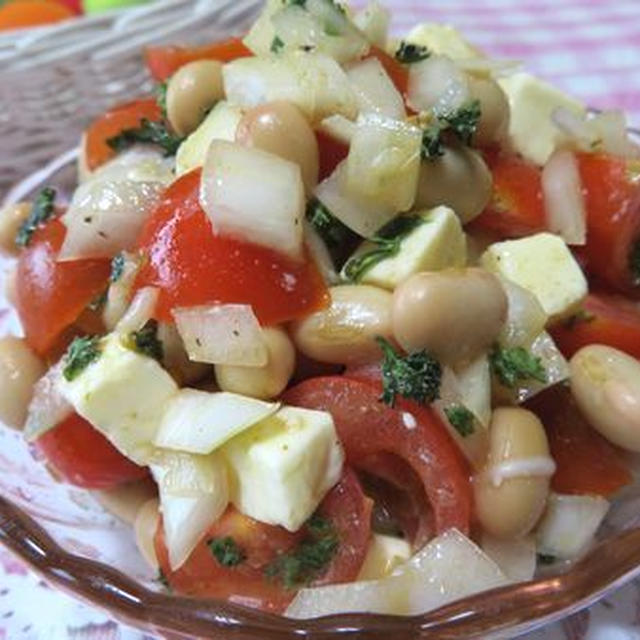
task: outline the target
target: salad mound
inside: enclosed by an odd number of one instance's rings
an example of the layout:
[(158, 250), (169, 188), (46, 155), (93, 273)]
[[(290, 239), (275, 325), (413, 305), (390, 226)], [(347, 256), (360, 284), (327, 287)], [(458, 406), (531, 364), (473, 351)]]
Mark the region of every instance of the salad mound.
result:
[(130, 521), (141, 553), (165, 588), (180, 594), (221, 599), (299, 618), (354, 611), (415, 615), (470, 594), (568, 566), (589, 551), (617, 491), (632, 483), (628, 452), (640, 452), (640, 152), (619, 112), (590, 113), (581, 103), (522, 70), (517, 62), (490, 59), (450, 27), (426, 22), (398, 40), (388, 36), (390, 13), (375, 2), (357, 13), (337, 0), (269, 0), (247, 35), (194, 48), (157, 47), (145, 53), (158, 93), (114, 107), (91, 123), (81, 141), (77, 188), (68, 201), (53, 186), (0, 212), (0, 247), (17, 259), (6, 279), (7, 294), (19, 315), (25, 336), (0, 338), (0, 419), (20, 430), (59, 480), (94, 491), (108, 508)]

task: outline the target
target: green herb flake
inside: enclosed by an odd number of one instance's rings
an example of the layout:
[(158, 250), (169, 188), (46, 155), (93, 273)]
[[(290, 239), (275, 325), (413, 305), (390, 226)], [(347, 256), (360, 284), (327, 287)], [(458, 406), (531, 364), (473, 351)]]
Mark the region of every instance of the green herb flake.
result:
[(67, 381), (71, 381), (78, 377), (87, 366), (95, 361), (99, 358), (101, 353), (99, 336), (76, 337), (67, 350), (64, 360), (63, 376)]
[(230, 568), (241, 564), (246, 558), (245, 554), (230, 535), (222, 538), (213, 538), (207, 541), (207, 545), (215, 558), (222, 566)]
[(372, 249), (351, 257), (345, 265), (343, 272), (345, 279), (355, 283), (359, 282), (367, 271), (383, 260), (395, 256), (399, 253), (402, 241), (414, 230), (426, 221), (420, 216), (399, 216), (383, 227), (370, 241), (374, 245)]
[(283, 40), (278, 36), (276, 35), (273, 39), (270, 46), (270, 51), (273, 53), (278, 53), (284, 48), (285, 44)]
[(631, 275), (632, 284), (635, 286), (640, 286), (640, 238), (633, 243), (631, 251), (629, 255), (629, 268)]
[(412, 64), (424, 60), (430, 56), (429, 50), (424, 46), (406, 42), (407, 41), (401, 41), (399, 46), (395, 54), (395, 58), (401, 63), (406, 64)]
[(379, 336), (375, 338), (383, 353), (382, 370), (383, 393), (380, 399), (385, 403), (393, 408), (397, 394), (425, 405), (437, 399), (439, 395), (442, 373), (442, 368), (438, 360), (424, 350), (404, 356), (399, 355), (387, 340)]
[(107, 292), (106, 290), (93, 298), (88, 305), (88, 309), (96, 312), (103, 308), (107, 300)]
[(465, 438), (471, 435), (475, 432), (475, 421), (473, 413), (464, 406), (462, 405), (452, 405), (445, 408), (444, 411), (448, 420), (451, 424), (462, 437)]
[(441, 134), (442, 134), (443, 128), (441, 124), (436, 122), (428, 125), (423, 131), (421, 145), (421, 159), (426, 160), (432, 160), (442, 156), (444, 152)]
[(481, 114), (480, 104), (479, 100), (475, 99), (466, 103), (453, 113), (442, 117), (442, 120), (447, 124), (447, 128), (461, 141), (468, 146), (471, 142), (472, 138), (476, 131)]
[(305, 538), (291, 551), (280, 555), (265, 568), (265, 574), (269, 579), (281, 581), (287, 589), (292, 589), (309, 584), (322, 574), (337, 552), (339, 545), (338, 536), (331, 521), (319, 515), (313, 515), (306, 524)]
[(140, 330), (129, 333), (129, 337), (130, 347), (134, 350), (140, 353), (156, 360), (162, 362), (164, 355), (163, 343), (157, 338), (158, 324), (156, 320), (150, 319)]
[(107, 144), (114, 150), (118, 152), (123, 151), (137, 143), (146, 143), (158, 145), (164, 150), (165, 156), (170, 156), (175, 155), (183, 139), (169, 132), (165, 122), (153, 121), (143, 118), (140, 123), (140, 127), (125, 129), (115, 136), (107, 139)]
[(540, 358), (535, 356), (522, 347), (503, 348), (496, 345), (492, 350), (489, 356), (490, 365), (493, 372), (499, 380), (501, 384), (509, 388), (514, 388), (519, 381), (530, 380), (536, 380), (544, 384), (547, 380), (546, 372)]
[(56, 193), (55, 189), (48, 187), (44, 187), (36, 197), (30, 212), (27, 218), (20, 227), (16, 235), (15, 240), (16, 245), (23, 248), (29, 245), (33, 234), (37, 228), (47, 222), (53, 215), (55, 211), (54, 204)]
[(115, 255), (111, 262), (111, 271), (109, 279), (111, 283), (117, 282), (122, 276), (124, 271), (125, 263), (125, 258), (124, 253), (120, 252)]
[(156, 86), (155, 93), (156, 101), (161, 111), (163, 118), (166, 119), (167, 117), (167, 95), (168, 81), (164, 81)]
[(555, 563), (557, 559), (554, 555), (549, 554), (537, 553), (537, 559), (538, 563), (542, 565), (551, 565)]
[(348, 256), (358, 244), (360, 237), (334, 216), (320, 200), (313, 198), (309, 202), (306, 208), (306, 218), (324, 242), (336, 268), (340, 268)]

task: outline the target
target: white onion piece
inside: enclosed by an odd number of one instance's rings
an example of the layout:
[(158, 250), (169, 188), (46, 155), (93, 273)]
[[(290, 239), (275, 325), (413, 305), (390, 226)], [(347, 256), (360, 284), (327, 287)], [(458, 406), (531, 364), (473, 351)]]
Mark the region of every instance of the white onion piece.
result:
[(70, 416), (73, 412), (73, 408), (61, 393), (59, 385), (64, 364), (61, 360), (49, 369), (41, 379), (35, 384), (32, 399), (28, 407), (27, 416), (23, 432), (25, 439), (30, 442), (34, 440)]
[(215, 364), (261, 367), (267, 364), (268, 354), (259, 323), (250, 305), (238, 304), (222, 304), (216, 305), (173, 309), (172, 313), (175, 319), (177, 328), (190, 359), (194, 361)]
[(548, 320), (548, 316), (542, 307), (537, 297), (529, 291), (505, 278), (501, 278), (502, 285), (508, 300), (508, 306), (507, 317), (499, 335), (498, 342), (502, 345), (508, 347), (515, 347), (519, 346), (528, 348), (535, 339), (543, 330)]
[(518, 60), (489, 58), (485, 57), (473, 57), (469, 58), (460, 58), (456, 59), (457, 66), (466, 72), (475, 75), (490, 77), (504, 77), (517, 72), (522, 69), (522, 62)]
[(253, 23), (247, 34), (243, 39), (243, 44), (256, 56), (267, 56), (271, 54), (271, 46), (275, 37), (275, 30), (271, 20), (272, 16), (283, 8), (283, 4), (282, 0), (266, 0), (261, 13)]
[(122, 334), (128, 334), (132, 332), (140, 330), (153, 316), (159, 295), (159, 289), (152, 287), (145, 287), (138, 290), (126, 312), (118, 322), (115, 327), (115, 331)]
[(391, 15), (388, 9), (379, 4), (376, 0), (372, 0), (362, 9), (356, 12), (352, 19), (354, 23), (365, 35), (370, 43), (374, 44), (383, 50), (387, 47), (388, 33), (391, 20)]
[(570, 245), (584, 245), (586, 241), (586, 213), (581, 181), (576, 158), (573, 152), (566, 150), (558, 150), (553, 153), (544, 166), (541, 177), (546, 216), (547, 227), (551, 232), (559, 234)]
[(399, 120), (404, 119), (406, 115), (403, 99), (382, 65), (377, 58), (371, 57), (353, 64), (347, 68), (346, 72), (357, 99), (360, 115), (376, 114)]
[(437, 115), (449, 114), (459, 109), (470, 97), (468, 85), (463, 71), (450, 59), (444, 56), (433, 55), (424, 60), (410, 65), (407, 99), (408, 104), (416, 111), (431, 111)]
[(472, 412), (482, 426), (488, 427), (491, 416), (491, 376), (488, 358), (484, 355), (456, 370), (459, 389), (463, 405)]
[(584, 150), (589, 149), (591, 145), (595, 143), (594, 133), (588, 124), (585, 116), (577, 113), (569, 109), (560, 106), (553, 109), (551, 113), (551, 120), (558, 128), (576, 143), (577, 148)]
[(539, 553), (551, 555), (560, 559), (573, 559), (581, 555), (590, 545), (596, 532), (609, 508), (609, 502), (600, 496), (590, 495), (564, 495), (552, 493), (549, 497), (546, 510), (537, 527), (536, 533)]
[(138, 271), (141, 265), (141, 257), (137, 254), (123, 252), (123, 266), (121, 276), (115, 281), (110, 284), (107, 294), (107, 299), (102, 312), (102, 319), (107, 330), (112, 331), (126, 312), (129, 302), (132, 290)]
[(235, 236), (284, 254), (293, 259), (301, 259), (303, 254), (302, 229), (305, 201), (304, 188), (299, 165), (262, 150), (220, 140), (214, 140), (210, 146), (203, 170), (200, 188), (200, 202), (212, 224), (214, 234)]
[(507, 577), (514, 582), (521, 582), (531, 580), (534, 575), (536, 567), (536, 542), (534, 536), (528, 536), (518, 539), (500, 539), (484, 533), (481, 542), (481, 547), (486, 554), (493, 559)]
[(344, 188), (345, 160), (331, 174), (315, 188), (315, 195), (331, 212), (337, 218), (348, 227), (363, 237), (371, 237), (385, 224), (395, 217), (396, 213), (393, 208), (370, 199), (366, 200), (358, 200), (346, 192)]
[(492, 559), (456, 529), (450, 529), (430, 542), (412, 558), (386, 578), (304, 589), (299, 592), (284, 614), (290, 617), (302, 619), (347, 612), (366, 612), (401, 615), (412, 615), (426, 612), (458, 599), (478, 592), (507, 584), (508, 580)]
[(303, 221), (303, 230), (305, 243), (308, 248), (312, 258), (315, 262), (318, 269), (324, 280), (328, 284), (338, 284), (340, 278), (336, 270), (326, 245), (312, 224), (305, 220)]
[(350, 143), (356, 131), (357, 126), (354, 122), (340, 115), (334, 115), (326, 118), (321, 121), (317, 128), (332, 137), (348, 146)]

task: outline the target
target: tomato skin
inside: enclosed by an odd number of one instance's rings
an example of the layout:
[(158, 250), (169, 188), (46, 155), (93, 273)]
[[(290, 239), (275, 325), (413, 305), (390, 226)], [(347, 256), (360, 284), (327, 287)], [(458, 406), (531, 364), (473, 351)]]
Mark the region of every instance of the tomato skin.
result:
[(153, 47), (146, 48), (144, 54), (146, 64), (153, 78), (159, 82), (165, 81), (180, 67), (192, 61), (207, 59), (218, 60), (222, 62), (228, 62), (238, 58), (252, 56), (252, 51), (247, 48), (239, 38), (228, 38), (230, 39), (201, 46), (188, 48), (175, 46)]
[[(281, 399), (287, 404), (312, 409), (328, 411), (333, 416), (338, 434), (346, 452), (347, 463), (358, 469), (374, 456), (381, 453), (394, 454), (410, 465), (420, 478), (434, 513), (434, 527), (437, 534), (454, 526), (464, 533), (468, 533), (471, 509), (471, 492), (467, 471), (455, 445), (432, 409), (398, 398), (395, 410), (379, 401), (381, 386), (373, 383), (336, 376), (307, 380), (286, 391)], [(408, 423), (406, 414), (412, 416), (416, 424)]]
[(640, 239), (640, 186), (634, 184), (629, 180), (627, 161), (623, 158), (600, 153), (576, 153), (580, 176), (582, 181), (587, 222), (587, 242), (585, 247), (577, 248), (576, 252), (584, 261), (588, 274), (615, 290), (636, 296), (640, 295), (640, 283), (637, 276), (632, 275), (630, 267), (630, 258), (633, 247)]
[(541, 169), (516, 156), (501, 153), (493, 149), (485, 152), (484, 156), (493, 178), (493, 195), (488, 207), (468, 225), (470, 231), (482, 231), (496, 234), (501, 238), (512, 238), (524, 236), (546, 230), (546, 217), (543, 200), (541, 180)]
[[(304, 538), (304, 531), (290, 532), (281, 527), (262, 523), (240, 513), (231, 506), (209, 530), (182, 567), (171, 572), (161, 523), (155, 534), (155, 548), (163, 572), (173, 589), (186, 595), (219, 598), (273, 612), (283, 612), (295, 595), (295, 591), (285, 589), (282, 584), (265, 576), (265, 569), (278, 555), (293, 549)], [(311, 584), (316, 585), (353, 581), (357, 576), (365, 557), (370, 536), (370, 502), (366, 499), (354, 472), (346, 467), (341, 480), (325, 497), (317, 511), (331, 521), (339, 539), (339, 549), (324, 574)], [(206, 544), (209, 539), (230, 536), (245, 554), (245, 560), (237, 567), (224, 567), (217, 562)]]
[(551, 480), (551, 487), (555, 492), (568, 494), (595, 494), (608, 497), (633, 480), (632, 476), (625, 464), (621, 452), (592, 428), (579, 411), (569, 389), (561, 385), (557, 385), (536, 396), (527, 403), (527, 407), (538, 415), (544, 426), (549, 440), (550, 452), (557, 465), (557, 469)]
[(106, 259), (91, 259), (66, 262), (55, 262), (67, 229), (59, 219), (52, 219), (46, 226), (36, 230), (29, 245), (20, 252), (17, 267), (17, 310), (29, 345), (40, 355), (45, 355), (61, 332), (75, 322), (90, 302), (106, 288), (110, 272), (110, 261)]
[(115, 106), (94, 120), (86, 130), (85, 151), (87, 166), (89, 170), (93, 170), (115, 156), (117, 152), (107, 145), (107, 140), (125, 129), (138, 127), (142, 119), (157, 121), (162, 119), (162, 112), (155, 99), (149, 98), (132, 101), (128, 103)]
[(315, 132), (318, 144), (319, 158), (319, 182), (331, 175), (341, 161), (347, 157), (349, 149), (348, 145), (334, 138), (320, 129)]
[(138, 276), (136, 287), (155, 286), (161, 288), (156, 313), (159, 320), (173, 322), (171, 308), (218, 303), (240, 303), (251, 304), (261, 324), (275, 324), (303, 316), (326, 305), (329, 299), (326, 286), (312, 261), (294, 262), (271, 250), (231, 238), (214, 235), (207, 217), (199, 204), (198, 198), (200, 171), (195, 170), (174, 182), (167, 190), (161, 202), (143, 229), (137, 245), (149, 257)]
[(107, 439), (88, 422), (76, 413), (39, 437), (35, 442), (36, 449), (40, 452), (67, 483), (89, 489), (109, 489), (121, 484), (145, 478), (148, 474), (147, 468), (136, 465), (119, 452)]
[(602, 293), (590, 293), (581, 306), (587, 314), (586, 319), (578, 318), (554, 325), (550, 330), (552, 337), (565, 357), (569, 358), (582, 347), (591, 344), (604, 344), (623, 351), (636, 358), (640, 358), (640, 307), (635, 303), (621, 296)]

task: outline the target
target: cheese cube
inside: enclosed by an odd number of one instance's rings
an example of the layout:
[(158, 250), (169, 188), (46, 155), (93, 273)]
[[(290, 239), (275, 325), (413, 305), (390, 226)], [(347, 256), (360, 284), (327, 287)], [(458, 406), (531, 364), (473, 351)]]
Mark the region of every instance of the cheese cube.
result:
[(509, 138), (513, 148), (525, 158), (539, 165), (544, 165), (555, 149), (568, 141), (568, 137), (553, 123), (551, 116), (554, 109), (561, 107), (581, 117), (585, 115), (585, 108), (580, 102), (566, 95), (551, 85), (525, 72), (519, 72), (500, 79), (499, 84), (507, 95), (510, 106)]
[(75, 379), (68, 381), (63, 378), (60, 385), (61, 393), (76, 411), (109, 439), (119, 451), (139, 464), (146, 463), (153, 451), (153, 440), (167, 401), (177, 392), (178, 388), (171, 376), (163, 369), (157, 361), (127, 348), (118, 334), (111, 334), (102, 341), (102, 351), (97, 360), (87, 366)]
[(396, 537), (378, 534), (373, 534), (369, 546), (368, 550), (358, 576), (356, 580), (376, 580), (388, 576), (401, 564), (411, 557), (411, 546), (407, 541)]
[(407, 42), (428, 47), (429, 51), (435, 54), (447, 56), (454, 60), (461, 59), (475, 58), (483, 55), (480, 51), (465, 40), (461, 33), (452, 26), (445, 24), (425, 22), (415, 26), (407, 35), (404, 39)]
[[(463, 267), (466, 263), (466, 238), (458, 218), (451, 208), (439, 206), (419, 214), (424, 219), (424, 223), (419, 225), (401, 241), (399, 252), (394, 256), (381, 260), (365, 272), (360, 281), (364, 284), (369, 284), (392, 290), (413, 274), (423, 271), (435, 271), (451, 267)], [(375, 243), (365, 241), (353, 255), (358, 256), (375, 248)]]
[(534, 294), (547, 314), (554, 321), (574, 313), (586, 295), (588, 287), (586, 279), (583, 273), (566, 244), (559, 236), (545, 232), (520, 239), (501, 242), (490, 245), (481, 258), (481, 263), (486, 269), (504, 277)]
[(282, 526), (291, 531), (297, 531), (313, 513), (327, 492), (340, 478), (344, 457), (342, 448), (337, 437), (332, 417), (330, 413), (287, 407), (234, 438), (221, 448), (229, 463), (231, 474), (231, 501), (242, 513), (262, 522)]

